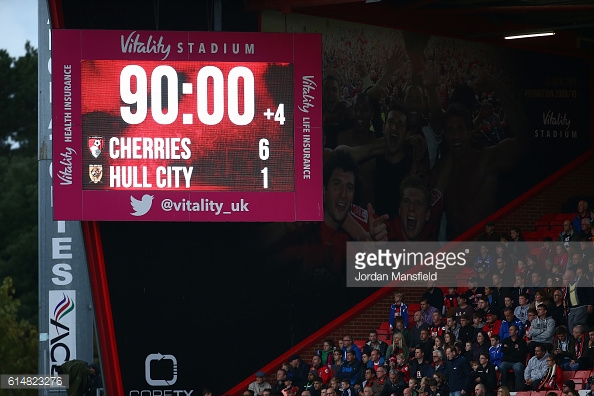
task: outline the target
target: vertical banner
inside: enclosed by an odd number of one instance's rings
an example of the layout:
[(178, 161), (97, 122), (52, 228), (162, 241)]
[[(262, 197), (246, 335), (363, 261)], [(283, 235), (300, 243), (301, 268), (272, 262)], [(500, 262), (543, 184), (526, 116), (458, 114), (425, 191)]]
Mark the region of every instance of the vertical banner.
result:
[(53, 360), (62, 362), (70, 360), (76, 355), (76, 290), (49, 290), (49, 326), (50, 354)]
[(51, 25), (47, 0), (38, 0), (38, 38), (39, 42), (38, 75), (39, 94), (38, 99), (38, 140), (39, 144), (38, 161), (38, 177), (39, 199), (38, 203), (39, 245), (39, 369), (38, 373), (49, 374), (55, 373), (55, 367), (67, 360), (80, 359), (89, 362), (93, 362), (93, 307), (82, 232), (79, 222), (53, 221), (53, 208), (51, 166), (52, 151), (51, 70)]

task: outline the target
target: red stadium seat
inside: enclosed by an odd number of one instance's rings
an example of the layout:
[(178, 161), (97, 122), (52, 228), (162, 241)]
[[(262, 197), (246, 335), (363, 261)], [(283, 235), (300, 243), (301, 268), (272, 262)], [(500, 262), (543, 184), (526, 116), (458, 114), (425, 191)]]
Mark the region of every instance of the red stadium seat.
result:
[(408, 306), (409, 318), (413, 316), (415, 312), (420, 310), (420, 305), (419, 303), (415, 303), (413, 304), (408, 304)]
[(531, 393), (536, 394), (539, 392), (523, 391), (518, 391), (520, 392), (516, 392), (516, 396), (531, 396)]
[(389, 330), (385, 329), (379, 329), (378, 331), (377, 329), (378, 339), (382, 341), (390, 340)]
[(575, 383), (575, 379), (583, 379), (582, 383), (587, 381), (591, 373), (591, 371), (589, 370), (577, 370), (579, 371), (575, 371), (572, 378), (570, 378), (574, 380)]
[(366, 341), (366, 340), (354, 340), (353, 342), (362, 352), (365, 345)]
[(390, 326), (389, 322), (382, 322), (379, 327), (379, 330), (388, 330), (389, 332)]
[(585, 379), (581, 378), (573, 378), (572, 381), (574, 381), (575, 385), (575, 390), (578, 391), (584, 389), (584, 385)]
[(574, 371), (570, 371), (566, 370), (564, 371), (563, 372), (563, 380), (564, 382), (568, 380), (572, 379), (575, 372)]

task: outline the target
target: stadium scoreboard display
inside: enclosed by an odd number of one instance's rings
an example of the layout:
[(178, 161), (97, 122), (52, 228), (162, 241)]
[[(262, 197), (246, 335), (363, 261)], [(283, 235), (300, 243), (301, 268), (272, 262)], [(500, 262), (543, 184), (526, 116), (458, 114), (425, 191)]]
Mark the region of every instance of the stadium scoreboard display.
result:
[(322, 191), (321, 36), (309, 34), (63, 30), (53, 30), (52, 35), (52, 161), (54, 219), (59, 220), (236, 221), (320, 221), (323, 215)]

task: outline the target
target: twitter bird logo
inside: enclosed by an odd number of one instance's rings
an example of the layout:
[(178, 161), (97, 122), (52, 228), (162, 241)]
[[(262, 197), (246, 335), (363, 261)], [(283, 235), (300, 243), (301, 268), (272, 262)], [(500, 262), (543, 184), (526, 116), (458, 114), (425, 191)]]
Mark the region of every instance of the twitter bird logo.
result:
[(154, 196), (152, 195), (144, 194), (141, 200), (137, 200), (132, 196), (130, 196), (130, 203), (134, 211), (131, 215), (136, 216), (143, 216), (151, 209), (152, 203)]

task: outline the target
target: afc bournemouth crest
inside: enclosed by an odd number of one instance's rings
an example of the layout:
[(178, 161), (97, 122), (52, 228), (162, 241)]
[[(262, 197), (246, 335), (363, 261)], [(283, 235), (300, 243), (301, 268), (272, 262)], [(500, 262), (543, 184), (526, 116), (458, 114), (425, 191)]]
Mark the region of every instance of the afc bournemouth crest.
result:
[(98, 158), (100, 154), (101, 154), (104, 147), (104, 138), (99, 136), (93, 136), (88, 138), (88, 147), (90, 152), (93, 156), (94, 158)]
[(102, 169), (102, 165), (95, 165), (91, 164), (90, 166), (89, 164), (89, 174), (91, 182), (96, 184), (100, 182), (101, 182), (102, 176), (103, 174)]

